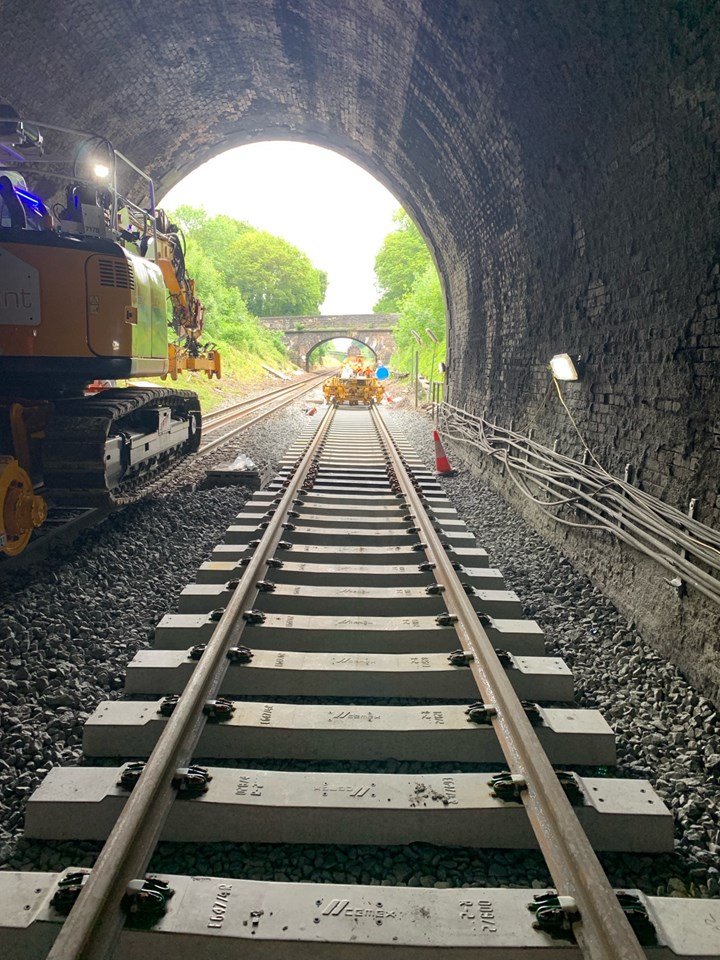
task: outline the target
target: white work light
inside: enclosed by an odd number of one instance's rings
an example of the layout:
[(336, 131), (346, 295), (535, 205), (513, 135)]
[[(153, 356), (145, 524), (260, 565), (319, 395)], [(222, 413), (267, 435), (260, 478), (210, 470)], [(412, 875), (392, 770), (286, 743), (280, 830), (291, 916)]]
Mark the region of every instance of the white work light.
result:
[(103, 179), (107, 178), (110, 172), (109, 168), (105, 164), (97, 163), (94, 167), (94, 172), (95, 176), (99, 179)]
[(569, 354), (564, 353), (553, 356), (550, 361), (550, 368), (555, 379), (566, 381), (577, 381), (579, 378), (577, 369)]

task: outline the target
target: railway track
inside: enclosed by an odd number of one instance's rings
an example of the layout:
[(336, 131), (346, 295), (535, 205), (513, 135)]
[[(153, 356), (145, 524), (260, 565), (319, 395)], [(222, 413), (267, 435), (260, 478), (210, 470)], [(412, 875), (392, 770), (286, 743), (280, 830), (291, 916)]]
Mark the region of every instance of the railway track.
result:
[[(0, 555), (0, 575), (20, 569), (47, 557), (60, 545), (67, 543), (88, 527), (97, 526), (112, 512), (147, 495), (157, 485), (162, 485), (180, 472), (189, 461), (183, 460), (158, 474), (157, 478), (137, 493), (123, 498), (118, 506), (111, 508), (107, 506), (51, 506), (45, 524), (35, 531), (28, 546), (22, 554), (11, 558)], [(209, 455), (221, 446), (256, 423), (281, 410), (322, 383), (333, 371), (325, 371), (320, 374), (313, 374), (249, 398), (207, 415), (203, 420), (203, 438), (210, 434), (213, 438), (203, 443), (193, 458), (192, 462)]]
[[(0, 874), (0, 948), (6, 956), (73, 960), (114, 956), (296, 958), (559, 958), (720, 957), (720, 912), (715, 901), (656, 898), (611, 889), (593, 850), (626, 850), (641, 856), (673, 849), (673, 818), (647, 781), (602, 775), (616, 760), (612, 732), (598, 712), (572, 706), (572, 674), (562, 661), (545, 656), (542, 631), (522, 610), (443, 494), (441, 487), (400, 438), (392, 439), (377, 409), (332, 408), (295, 443), (274, 482), (252, 497), (180, 601), (179, 610), (158, 622), (152, 649), (140, 652), (127, 670), (127, 700), (102, 703), (86, 723), (83, 749), (96, 765), (52, 770), (27, 805), (26, 832), (31, 838), (107, 840), (92, 872)], [(540, 848), (556, 889), (536, 901), (534, 890), (263, 883), (229, 877), (143, 879), (157, 839), (186, 842), (393, 845), (422, 841), (442, 847)], [(406, 759), (422, 764), (416, 774), (389, 772)], [(450, 759), (459, 770), (437, 772), (433, 765)]]
[[(281, 409), (303, 396), (333, 374), (333, 370), (325, 370), (318, 374), (311, 374), (289, 384), (285, 384), (255, 397), (248, 398), (237, 403), (209, 414), (203, 419), (203, 437), (219, 432), (220, 435), (202, 444), (198, 452), (200, 456), (207, 454), (233, 436), (271, 414)], [(220, 432), (230, 426), (241, 420), (239, 425), (226, 432)], [(250, 420), (245, 419), (257, 411), (263, 411)]]

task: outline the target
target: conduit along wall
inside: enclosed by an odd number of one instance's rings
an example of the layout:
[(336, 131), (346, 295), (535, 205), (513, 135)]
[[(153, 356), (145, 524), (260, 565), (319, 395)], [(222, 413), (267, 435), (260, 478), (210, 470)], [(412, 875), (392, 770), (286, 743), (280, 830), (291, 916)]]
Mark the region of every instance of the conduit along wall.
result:
[(532, 439), (532, 427), (524, 434), (493, 423), (446, 402), (439, 409), (439, 422), (443, 437), (528, 520), (545, 539), (555, 544), (605, 591), (648, 642), (679, 666), (711, 698), (717, 700), (720, 690), (717, 626), (720, 615), (720, 533), (641, 489), (627, 477), (617, 478), (605, 470), (578, 434), (583, 453), (575, 458)]

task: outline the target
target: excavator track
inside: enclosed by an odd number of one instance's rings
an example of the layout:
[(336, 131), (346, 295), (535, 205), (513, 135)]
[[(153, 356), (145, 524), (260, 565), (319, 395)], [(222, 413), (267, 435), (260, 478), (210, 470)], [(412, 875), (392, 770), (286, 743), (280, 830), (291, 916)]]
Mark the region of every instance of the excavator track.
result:
[(126, 502), (184, 457), (198, 449), (201, 436), (201, 415), (198, 397), (191, 391), (162, 388), (130, 388), (108, 389), (93, 396), (56, 401), (43, 447), (43, 471), (47, 498), (55, 505), (112, 506)]

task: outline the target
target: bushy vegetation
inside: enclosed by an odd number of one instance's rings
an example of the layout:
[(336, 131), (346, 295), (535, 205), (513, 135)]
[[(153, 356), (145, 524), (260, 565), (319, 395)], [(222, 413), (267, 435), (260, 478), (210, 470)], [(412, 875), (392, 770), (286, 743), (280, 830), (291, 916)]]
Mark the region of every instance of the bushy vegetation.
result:
[(184, 384), (199, 393), (205, 411), (220, 403), (224, 396), (236, 389), (237, 382), (259, 377), (261, 363), (282, 368), (290, 365), (280, 332), (266, 330), (257, 316), (316, 314), (325, 295), (327, 278), (324, 272), (316, 269), (305, 254), (282, 239), (224, 215), (210, 217), (203, 209), (183, 206), (170, 213), (170, 219), (182, 229), (186, 245), (186, 264), (189, 275), (196, 281), (196, 293), (205, 306), (205, 324), (202, 341), (216, 344), (222, 356), (223, 379), (210, 381), (202, 374), (183, 375)]
[(312, 315), (318, 313), (327, 289), (327, 273), (314, 267), (307, 255), (284, 239), (223, 215), (209, 218), (204, 210), (182, 206), (171, 215), (186, 230), (189, 246), (189, 264), (191, 272), (195, 265), (194, 258), (198, 251), (209, 260), (219, 273), (226, 288), (239, 296), (247, 308), (246, 312), (255, 317)]
[(197, 294), (205, 306), (205, 327), (203, 338), (224, 345), (228, 344), (248, 353), (268, 358), (266, 362), (280, 361), (286, 356), (280, 333), (267, 330), (250, 312), (238, 288), (227, 282), (222, 269), (222, 256), (218, 256), (217, 264), (202, 245), (202, 239), (191, 233), (187, 236), (186, 261), (189, 274), (195, 279)]
[[(412, 372), (415, 349), (419, 349), (419, 372), (430, 379), (438, 380), (437, 365), (433, 371), (433, 364), (445, 359), (446, 324), (444, 299), (438, 274), (429, 251), (416, 226), (404, 210), (399, 209), (393, 218), (398, 225), (396, 230), (387, 235), (375, 261), (377, 288), (382, 296), (373, 309), (377, 312), (398, 312), (400, 316), (395, 331), (397, 349), (392, 358), (392, 366), (398, 370)], [(428, 328), (440, 341), (435, 345), (427, 333)], [(420, 334), (422, 342), (419, 348), (411, 332)]]
[(400, 302), (410, 290), (414, 282), (424, 271), (431, 262), (429, 251), (415, 224), (403, 209), (398, 209), (393, 216), (393, 221), (397, 223), (397, 228), (386, 236), (375, 260), (376, 285), (381, 297), (373, 308), (376, 313), (397, 312), (400, 308)]
[(267, 232), (251, 230), (243, 234), (228, 252), (228, 267), (231, 272), (231, 279), (240, 291), (250, 311), (258, 317), (279, 316), (300, 316), (317, 314), (324, 299), (327, 287), (327, 275), (324, 271), (314, 268), (309, 258), (301, 251), (286, 241)]

